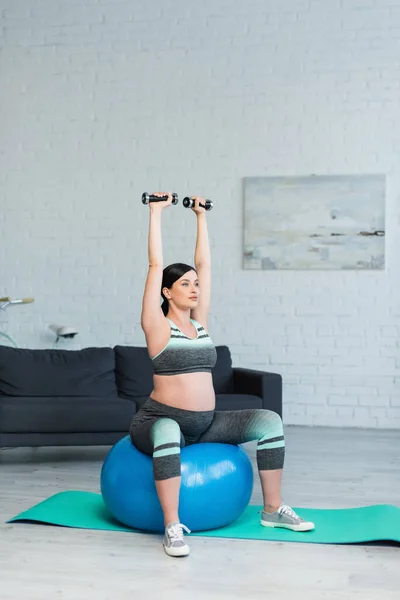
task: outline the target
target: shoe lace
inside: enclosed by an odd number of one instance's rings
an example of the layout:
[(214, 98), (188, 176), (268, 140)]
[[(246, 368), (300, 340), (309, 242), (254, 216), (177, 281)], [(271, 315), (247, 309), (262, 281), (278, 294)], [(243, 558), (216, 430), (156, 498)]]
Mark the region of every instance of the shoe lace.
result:
[(282, 504), (278, 510), (279, 515), (280, 514), (284, 514), (291, 518), (292, 518), (295, 520), (299, 520), (299, 519), (298, 515), (294, 512), (292, 508), (287, 505), (283, 504)]
[(172, 542), (184, 541), (183, 529), (184, 530), (189, 534), (192, 532), (184, 525), (180, 523), (173, 523), (175, 524), (169, 526), (168, 529), (168, 535), (170, 538)]

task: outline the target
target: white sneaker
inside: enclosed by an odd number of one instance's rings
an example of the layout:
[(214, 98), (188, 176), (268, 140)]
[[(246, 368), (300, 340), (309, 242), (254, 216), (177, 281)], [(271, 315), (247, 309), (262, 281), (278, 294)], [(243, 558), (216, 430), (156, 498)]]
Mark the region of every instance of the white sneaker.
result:
[(262, 512), (261, 524), (266, 527), (276, 528), (274, 527), (289, 529), (293, 531), (304, 532), (313, 530), (315, 527), (314, 523), (306, 521), (297, 515), (293, 509), (286, 505), (282, 504), (277, 511), (270, 513), (263, 511)]
[(184, 525), (176, 521), (168, 524), (165, 529), (165, 533), (163, 541), (164, 551), (170, 556), (175, 557), (179, 557), (188, 556), (190, 552), (190, 548), (186, 543), (184, 538), (183, 529), (188, 533), (191, 531)]

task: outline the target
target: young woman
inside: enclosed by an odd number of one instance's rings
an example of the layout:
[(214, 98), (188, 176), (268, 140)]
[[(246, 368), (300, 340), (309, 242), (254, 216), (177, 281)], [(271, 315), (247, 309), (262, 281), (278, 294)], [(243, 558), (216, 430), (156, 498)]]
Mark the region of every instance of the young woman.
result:
[[(181, 263), (175, 263), (163, 269), (161, 222), (162, 211), (172, 203), (172, 194), (156, 193), (158, 197), (166, 196), (167, 200), (150, 203), (149, 251), (149, 268), (143, 298), (141, 324), (145, 334), (147, 346), (154, 368), (154, 388), (150, 397), (132, 420), (130, 431), (131, 442), (141, 451), (153, 457), (153, 466), (156, 488), (164, 516), (165, 534), (163, 541), (165, 552), (171, 556), (187, 556), (189, 549), (182, 530), (190, 531), (179, 521), (180, 449), (187, 444), (213, 442), (237, 444), (257, 440), (257, 462), (264, 500), (261, 524), (268, 527), (282, 527), (297, 531), (308, 531), (314, 528), (314, 524), (303, 520), (281, 500), (281, 481), (285, 447), (282, 421), (277, 414), (269, 410), (253, 409), (234, 411), (215, 411), (215, 399), (211, 371), (216, 362), (216, 351), (208, 332), (208, 315), (210, 303), (211, 273), (211, 261), (205, 209), (200, 206), (205, 200), (195, 196), (193, 210), (197, 217), (197, 238), (195, 252), (195, 268)], [(160, 291), (163, 301), (160, 305)]]

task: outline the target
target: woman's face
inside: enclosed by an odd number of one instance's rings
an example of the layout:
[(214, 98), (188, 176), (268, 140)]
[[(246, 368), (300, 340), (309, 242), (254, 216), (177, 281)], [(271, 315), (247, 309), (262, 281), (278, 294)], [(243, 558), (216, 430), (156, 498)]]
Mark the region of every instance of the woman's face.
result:
[(191, 309), (197, 306), (200, 292), (198, 277), (195, 271), (191, 270), (186, 273), (173, 284), (171, 288), (164, 288), (163, 290), (164, 294), (169, 301), (174, 303), (179, 309)]

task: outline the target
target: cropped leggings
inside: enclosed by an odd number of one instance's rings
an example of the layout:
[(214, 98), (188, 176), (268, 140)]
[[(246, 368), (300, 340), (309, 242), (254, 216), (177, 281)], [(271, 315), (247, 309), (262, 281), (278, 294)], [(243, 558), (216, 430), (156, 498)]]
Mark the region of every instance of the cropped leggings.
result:
[(284, 463), (285, 446), (282, 421), (277, 413), (262, 409), (250, 409), (235, 411), (190, 411), (167, 406), (149, 398), (132, 420), (129, 431), (131, 440), (137, 449), (153, 458), (154, 480), (164, 480), (174, 477), (180, 476), (180, 449), (186, 445), (209, 442), (226, 443), (236, 445), (251, 441), (257, 440), (257, 463), (259, 471), (281, 469)]

